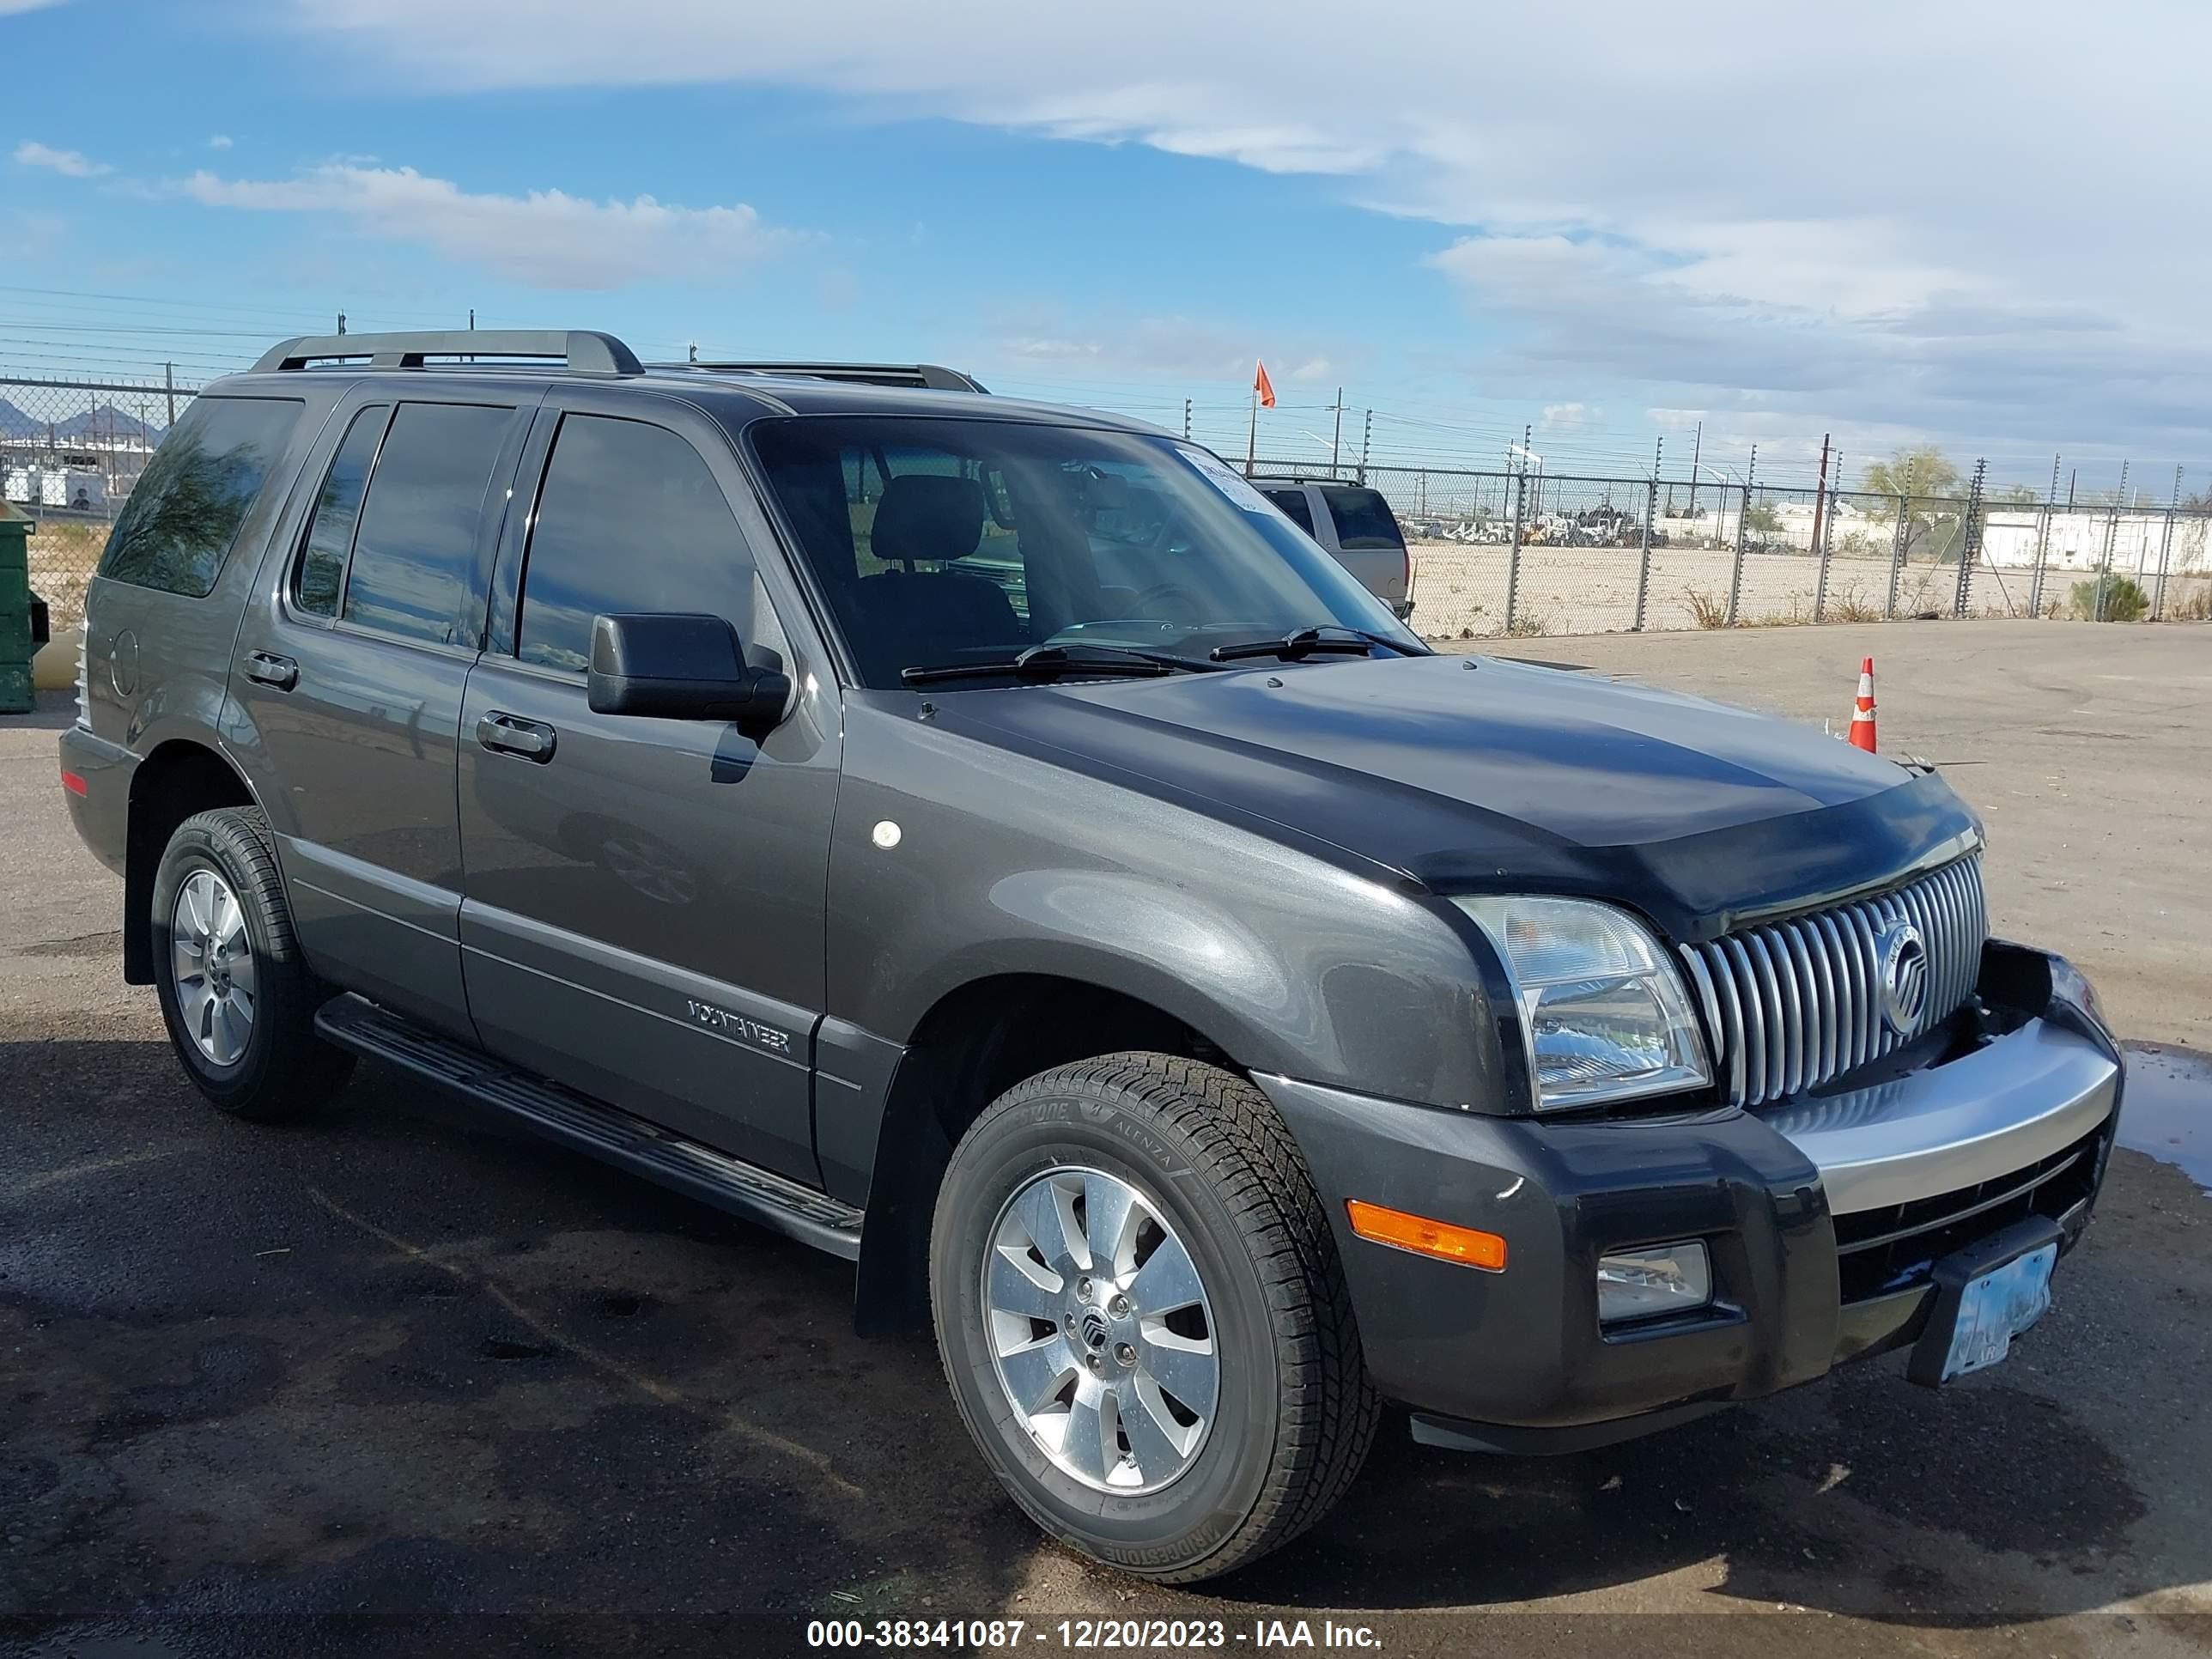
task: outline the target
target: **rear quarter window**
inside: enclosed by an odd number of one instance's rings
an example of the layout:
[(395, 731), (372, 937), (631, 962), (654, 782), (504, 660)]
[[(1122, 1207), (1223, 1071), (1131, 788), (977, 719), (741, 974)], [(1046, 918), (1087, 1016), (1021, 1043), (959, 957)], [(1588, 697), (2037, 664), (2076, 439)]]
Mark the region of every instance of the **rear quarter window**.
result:
[(256, 503), (304, 410), (300, 399), (198, 398), (171, 430), (133, 489), (109, 538), (98, 574), (115, 580), (194, 598), (204, 597), (214, 588), (245, 520)]
[(1347, 550), (1398, 550), (1404, 548), (1402, 535), (1387, 501), (1377, 491), (1366, 487), (1321, 485), (1321, 494), (1336, 525), (1340, 545)]
[(1273, 504), (1310, 537), (1316, 532), (1304, 489), (1269, 489), (1263, 492)]

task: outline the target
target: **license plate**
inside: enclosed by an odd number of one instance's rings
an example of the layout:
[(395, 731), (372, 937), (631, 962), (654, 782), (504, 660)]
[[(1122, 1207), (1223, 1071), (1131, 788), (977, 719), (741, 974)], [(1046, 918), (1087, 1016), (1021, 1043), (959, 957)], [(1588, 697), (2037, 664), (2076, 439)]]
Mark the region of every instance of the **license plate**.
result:
[(2050, 1283), (2057, 1253), (2057, 1243), (2048, 1243), (1974, 1279), (1965, 1285), (1939, 1380), (1945, 1381), (1994, 1365), (2007, 1357), (2012, 1339), (2032, 1327), (2051, 1306)]
[(1912, 1350), (1906, 1376), (1914, 1382), (1933, 1387), (1996, 1364), (2006, 1358), (2013, 1340), (2035, 1324), (2050, 1306), (2051, 1274), (2061, 1247), (2061, 1230), (2055, 1221), (2033, 1217), (1936, 1261), (1933, 1270), (1935, 1297), (1929, 1317)]

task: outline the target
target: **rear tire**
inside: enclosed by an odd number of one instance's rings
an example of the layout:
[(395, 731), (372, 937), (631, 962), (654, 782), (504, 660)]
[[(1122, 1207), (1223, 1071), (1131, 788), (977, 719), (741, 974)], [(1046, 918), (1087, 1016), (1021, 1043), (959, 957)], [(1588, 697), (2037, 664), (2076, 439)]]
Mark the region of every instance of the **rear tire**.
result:
[(1279, 1547), (1321, 1519), (1342, 1496), (1364, 1462), (1379, 1415), (1333, 1236), (1301, 1154), (1268, 1100), (1241, 1076), (1179, 1056), (1126, 1052), (1063, 1066), (1019, 1083), (984, 1111), (955, 1149), (935, 1208), (931, 1248), (932, 1303), (939, 1351), (958, 1409), (993, 1471), (1039, 1526), (1069, 1547), (1124, 1571), (1163, 1583), (1221, 1575)]
[(155, 875), (149, 921), (151, 955), (158, 997), (173, 1046), (193, 1084), (218, 1109), (243, 1118), (268, 1121), (297, 1115), (319, 1106), (345, 1082), (354, 1057), (323, 1042), (314, 1031), (313, 1014), (329, 992), (313, 978), (299, 951), (264, 818), (257, 809), (239, 807), (204, 812), (187, 819), (173, 832)]

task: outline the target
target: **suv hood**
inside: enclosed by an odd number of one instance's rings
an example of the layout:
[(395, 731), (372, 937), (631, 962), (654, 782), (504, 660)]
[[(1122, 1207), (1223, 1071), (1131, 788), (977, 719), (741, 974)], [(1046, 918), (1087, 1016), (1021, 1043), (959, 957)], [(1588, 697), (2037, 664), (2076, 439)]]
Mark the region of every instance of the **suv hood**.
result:
[(1678, 939), (1707, 938), (1760, 914), (1799, 908), (1887, 883), (1978, 842), (1978, 823), (1942, 780), (1875, 757), (1800, 726), (1682, 695), (1496, 659), (1440, 656), (1258, 666), (1248, 672), (964, 692), (941, 703), (945, 727), (1103, 775), (1218, 816), (1347, 853), (1433, 892), (1530, 890), (1595, 894), (1638, 905)]

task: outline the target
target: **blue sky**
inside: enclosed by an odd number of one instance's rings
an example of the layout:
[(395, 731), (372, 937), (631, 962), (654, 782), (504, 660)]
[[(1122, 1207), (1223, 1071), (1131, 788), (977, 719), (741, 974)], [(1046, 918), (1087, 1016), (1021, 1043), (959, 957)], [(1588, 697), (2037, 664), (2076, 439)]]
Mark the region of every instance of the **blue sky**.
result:
[(823, 0), (775, 14), (702, 0), (252, 0), (203, 5), (0, 0), (0, 62), (10, 66), (0, 139), (0, 370), (136, 372), (169, 358), (196, 379), (347, 310), (350, 326), (567, 325), (609, 327), (647, 353), (937, 359), (974, 369), (999, 390), (1114, 407), (1176, 425), (1189, 397), (1200, 436), (1240, 451), (1251, 359), (1266, 357), (1283, 406), (1263, 416), (1263, 449), (1316, 454), (1341, 384), (1353, 433), (1373, 407), (1377, 456), (1492, 465), (1526, 422), (1553, 469), (1631, 466), (1661, 434), (1678, 455), (1702, 421), (1706, 458), (1740, 466), (1755, 441), (1764, 477), (1806, 475), (1826, 430), (1860, 457), (1923, 436), (2033, 480), (2058, 447), (2091, 465), (2212, 469), (2203, 393), (2212, 356), (2197, 274), (2212, 243), (2194, 169), (2210, 8), (2123, 0), (2084, 41), (2071, 8), (1865, 2), (1856, 15), (1702, 0), (1658, 9), (1602, 0), (1549, 19), (1516, 8), (1382, 0), (1358, 14), (1302, 0), (1048, 9), (1029, 0)]

